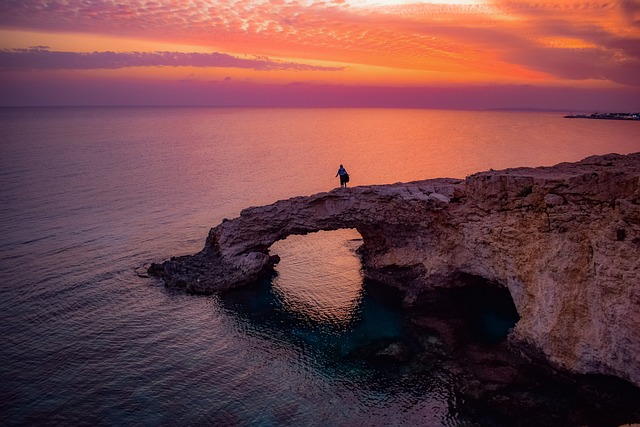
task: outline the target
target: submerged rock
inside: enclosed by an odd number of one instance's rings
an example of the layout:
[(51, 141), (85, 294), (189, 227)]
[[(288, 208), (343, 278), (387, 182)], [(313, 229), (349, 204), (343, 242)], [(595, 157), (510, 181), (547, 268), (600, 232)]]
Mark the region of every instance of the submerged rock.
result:
[(407, 306), (418, 303), (423, 295), (433, 289), (458, 286), (460, 277), (478, 277), (509, 290), (520, 319), (509, 335), (509, 342), (515, 347), (540, 355), (557, 366), (576, 372), (614, 375), (640, 386), (640, 218), (640, 153), (625, 155), (594, 156), (579, 162), (539, 168), (521, 168), (477, 173), (463, 180), (441, 179), (389, 185), (341, 188), (325, 193), (279, 201), (271, 205), (244, 209), (238, 218), (226, 220), (211, 230), (202, 251), (192, 256), (180, 257), (150, 267), (149, 273), (163, 278), (168, 286), (181, 287), (196, 293), (213, 293), (249, 284), (272, 271), (275, 260), (268, 255), (271, 244), (290, 235), (353, 227), (364, 237), (360, 253), (366, 278), (399, 289)]
[(394, 342), (385, 348), (379, 351), (375, 354), (375, 358), (376, 362), (386, 364), (401, 364), (405, 363), (409, 360), (410, 356), (410, 349), (404, 344), (400, 342)]

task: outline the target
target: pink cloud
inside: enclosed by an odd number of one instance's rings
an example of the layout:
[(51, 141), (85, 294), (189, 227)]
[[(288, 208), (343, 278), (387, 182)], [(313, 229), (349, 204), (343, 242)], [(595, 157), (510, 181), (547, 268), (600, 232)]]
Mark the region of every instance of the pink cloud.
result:
[[(0, 25), (7, 27), (111, 34), (222, 46), (229, 51), (350, 62), (418, 70), (446, 72), (450, 70), (481, 72), (499, 82), (507, 73), (505, 65), (512, 65), (564, 79), (601, 79), (632, 86), (639, 85), (640, 45), (640, 6), (637, 1), (625, 0), (604, 2), (573, 0), (514, 1), (496, 0), (487, 6), (426, 4), (374, 9), (357, 9), (342, 1), (310, 3), (302, 0), (221, 0), (214, 2), (202, 0), (178, 1), (134, 0), (124, 3), (89, 0), (8, 0), (0, 3)], [(542, 40), (559, 40), (569, 38), (584, 42), (585, 48), (570, 48), (545, 44)]]
[(522, 51), (514, 51), (509, 54), (509, 59), (513, 62), (522, 64), (566, 79), (577, 80), (591, 79), (608, 80), (630, 86), (640, 86), (640, 58), (636, 57), (618, 58), (614, 52), (600, 48), (585, 48), (581, 49), (561, 48), (548, 48), (532, 46)]
[(47, 48), (42, 46), (26, 49), (0, 49), (0, 70), (23, 70), (90, 69), (114, 69), (130, 67), (169, 66), (218, 67), (226, 67), (243, 68), (264, 71), (282, 70), (327, 71), (340, 71), (344, 68), (315, 66), (300, 63), (277, 61), (264, 57), (250, 59), (240, 58), (222, 53), (142, 52), (94, 52), (86, 53), (51, 51)]

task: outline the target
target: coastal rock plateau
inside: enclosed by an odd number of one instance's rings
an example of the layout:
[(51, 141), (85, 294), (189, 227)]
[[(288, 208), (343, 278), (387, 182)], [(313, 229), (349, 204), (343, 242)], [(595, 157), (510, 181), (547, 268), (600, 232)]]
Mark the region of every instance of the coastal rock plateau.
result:
[(438, 179), (388, 185), (339, 188), (325, 193), (279, 201), (270, 205), (245, 209), (237, 218), (224, 221), (209, 232), (204, 249), (196, 255), (178, 257), (150, 267), (149, 273), (163, 278), (167, 286), (180, 287), (194, 293), (213, 293), (252, 283), (271, 272), (278, 258), (269, 254), (269, 246), (290, 235), (354, 227), (363, 237), (360, 252), (366, 278), (400, 290), (407, 306), (417, 303), (423, 293), (433, 289), (460, 286), (470, 278), (479, 278), (509, 291), (520, 318), (508, 337), (514, 346), (543, 356), (555, 365), (578, 373), (599, 373), (618, 376), (640, 387), (640, 154), (594, 156), (575, 163), (564, 163), (549, 167), (510, 169), (477, 173), (464, 179)]

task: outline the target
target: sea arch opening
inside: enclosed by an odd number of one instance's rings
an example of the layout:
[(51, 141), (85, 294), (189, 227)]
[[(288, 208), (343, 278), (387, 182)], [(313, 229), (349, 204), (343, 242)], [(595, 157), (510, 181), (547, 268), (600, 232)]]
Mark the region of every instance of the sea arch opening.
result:
[(280, 261), (275, 267), (275, 275), (272, 280), (273, 289), (287, 309), (308, 317), (310, 321), (322, 323), (327, 322), (338, 325), (352, 322), (362, 298), (363, 282), (362, 264), (356, 250), (363, 244), (362, 236), (355, 229), (346, 228), (334, 230), (321, 230), (305, 234), (292, 234), (281, 240), (274, 242), (269, 249), (270, 253), (280, 256)]
[(406, 341), (404, 315), (400, 306), (389, 302), (372, 293), (364, 274), (362, 261), (358, 250), (364, 243), (362, 235), (354, 228), (341, 228), (303, 233), (295, 233), (273, 243), (269, 249), (270, 253), (280, 256), (280, 261), (275, 267), (275, 274), (271, 279), (270, 293), (274, 296), (274, 304), (282, 313), (291, 327), (290, 333), (331, 358), (375, 362), (386, 355), (378, 357), (378, 353), (385, 350), (391, 344)]
[[(382, 291), (388, 296), (381, 298), (395, 306), (400, 298), (393, 291), (401, 292), (392, 285), (388, 287), (365, 278), (363, 263), (357, 249), (365, 248), (363, 236), (356, 228), (313, 227), (305, 230), (290, 230), (268, 247), (269, 253), (279, 256), (280, 262), (275, 268), (275, 275), (272, 281), (274, 291), (287, 309), (304, 315), (314, 322), (348, 325), (360, 313), (364, 291), (378, 293)], [(450, 277), (451, 283), (437, 288), (436, 296), (427, 297), (426, 305), (416, 304), (431, 313), (443, 312), (436, 316), (442, 319), (450, 317), (445, 312), (454, 313), (450, 321), (462, 327), (455, 333), (464, 341), (479, 341), (489, 344), (504, 341), (520, 318), (509, 288), (504, 285), (473, 274), (459, 272)]]

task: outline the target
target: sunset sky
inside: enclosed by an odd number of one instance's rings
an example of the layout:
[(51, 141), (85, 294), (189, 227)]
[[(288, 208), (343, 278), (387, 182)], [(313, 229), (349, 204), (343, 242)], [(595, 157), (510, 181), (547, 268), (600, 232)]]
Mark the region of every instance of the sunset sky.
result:
[(372, 0), (173, 0), (4, 0), (0, 2), (0, 105), (158, 105), (345, 106), (456, 108), (537, 108), (574, 110), (640, 110), (640, 0), (530, 0)]

